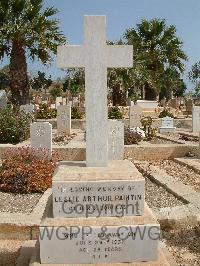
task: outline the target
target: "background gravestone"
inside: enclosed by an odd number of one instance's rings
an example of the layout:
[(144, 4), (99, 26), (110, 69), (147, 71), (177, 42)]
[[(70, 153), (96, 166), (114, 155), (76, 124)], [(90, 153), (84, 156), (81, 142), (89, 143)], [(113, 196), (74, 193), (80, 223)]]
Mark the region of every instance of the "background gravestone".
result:
[(69, 106), (61, 105), (57, 107), (57, 133), (60, 134), (71, 134), (71, 106)]
[[(52, 155), (52, 125), (48, 122), (35, 122), (31, 125), (30, 130), (30, 135), (31, 143), (31, 147), (35, 149), (45, 149), (48, 155), (48, 157), (51, 157)], [(41, 151), (38, 152), (41, 153)]]
[(26, 115), (32, 115), (34, 111), (34, 105), (30, 104), (25, 104), (27, 105), (21, 105), (20, 107), (20, 111), (24, 112)]
[(132, 105), (134, 106), (130, 106), (129, 115), (129, 122), (130, 128), (141, 127), (142, 110), (142, 108), (141, 107), (137, 105)]
[(193, 132), (200, 132), (200, 106), (195, 106), (193, 107), (192, 116), (192, 128)]
[(62, 97), (56, 97), (56, 108), (58, 108), (62, 103), (63, 102)]
[(123, 122), (115, 120), (109, 120), (108, 123), (108, 156), (109, 160), (123, 160), (124, 158), (124, 126)]
[(4, 90), (0, 90), (0, 109), (3, 109), (7, 107), (8, 97), (7, 99), (6, 91)]
[(170, 133), (175, 133), (176, 129), (174, 126), (174, 119), (170, 117), (167, 116), (167, 117), (162, 118), (161, 121), (161, 128), (160, 126), (159, 131), (161, 134)]
[(191, 115), (192, 114), (193, 106), (193, 100), (192, 99), (188, 99), (187, 101), (186, 99), (186, 103), (185, 101), (187, 115)]

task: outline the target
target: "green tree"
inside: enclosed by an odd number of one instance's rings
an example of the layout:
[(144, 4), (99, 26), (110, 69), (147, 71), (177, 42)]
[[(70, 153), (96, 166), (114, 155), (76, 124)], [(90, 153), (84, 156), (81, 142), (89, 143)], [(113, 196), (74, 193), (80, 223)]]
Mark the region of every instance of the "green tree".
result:
[(181, 74), (174, 68), (172, 67), (170, 68), (165, 69), (163, 76), (161, 80), (161, 88), (159, 96), (160, 96), (159, 98), (161, 99), (165, 97), (168, 101), (171, 97), (173, 92), (173, 95), (179, 97), (183, 96), (187, 88), (186, 85), (181, 77)]
[(54, 99), (55, 101), (56, 97), (61, 97), (63, 93), (63, 91), (61, 87), (59, 86), (53, 86), (55, 87), (51, 88), (49, 92), (53, 99)]
[(57, 13), (57, 9), (51, 7), (43, 8), (44, 2), (43, 0), (0, 0), (0, 57), (1, 59), (6, 55), (10, 57), (10, 86), (12, 94), (12, 100), (14, 104), (18, 105), (27, 103), (29, 100), (29, 87), (30, 87), (28, 79), (27, 70), (26, 56), (29, 56), (33, 61), (36, 57), (44, 64), (51, 62), (52, 54), (56, 54), (57, 46), (64, 43), (65, 39), (58, 26), (59, 25), (59, 21), (52, 17)]
[(8, 88), (9, 88), (10, 79), (9, 74), (9, 66), (7, 65), (3, 67), (0, 71), (0, 90), (4, 90)]
[(191, 72), (190, 70), (189, 75), (189, 79), (195, 86), (195, 94), (196, 96), (200, 94), (200, 61), (196, 63), (192, 66)]
[[(132, 72), (130, 69), (122, 68), (111, 68), (109, 69), (108, 70), (108, 75), (107, 80), (108, 84), (109, 92), (111, 95), (112, 101), (114, 106), (120, 105), (121, 106), (126, 105), (126, 94), (130, 89), (133, 85), (134, 80), (133, 80), (132, 76)], [(109, 45), (122, 45), (124, 44), (122, 40), (120, 40), (116, 42), (108, 42)]]
[(32, 88), (37, 91), (45, 90), (45, 95), (46, 93), (46, 91), (52, 83), (53, 82), (51, 78), (51, 76), (50, 76), (47, 78), (45, 73), (43, 72), (38, 71), (38, 75), (30, 80), (30, 83)]
[(76, 69), (72, 68), (67, 70), (66, 75), (65, 81), (63, 84), (63, 89), (65, 93), (68, 89), (70, 91), (73, 97), (77, 96), (79, 93), (84, 92), (85, 84), (85, 79), (84, 70), (80, 68), (81, 69)]
[(145, 19), (141, 21), (141, 23), (137, 24), (136, 28), (131, 28), (127, 29), (124, 35), (124, 39), (127, 44), (133, 45), (133, 70), (134, 74), (135, 84), (140, 87), (141, 94), (145, 94), (144, 98), (148, 100), (154, 100), (161, 90), (163, 83), (163, 78), (166, 69), (172, 67), (181, 74), (184, 70), (184, 61), (187, 60), (187, 56), (185, 54), (182, 49), (182, 42), (176, 35), (176, 30), (175, 26), (170, 25), (169, 28), (166, 24), (165, 20), (155, 19), (149, 21)]

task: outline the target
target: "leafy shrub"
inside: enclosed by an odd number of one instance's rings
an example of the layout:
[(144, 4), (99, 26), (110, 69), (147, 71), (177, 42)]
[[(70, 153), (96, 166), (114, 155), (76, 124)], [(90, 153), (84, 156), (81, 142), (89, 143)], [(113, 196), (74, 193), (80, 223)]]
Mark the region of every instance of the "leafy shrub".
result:
[(72, 107), (71, 110), (71, 118), (74, 119), (82, 119), (83, 118), (83, 114), (78, 107)]
[(150, 117), (144, 117), (141, 119), (141, 123), (143, 128), (142, 128), (145, 133), (146, 139), (147, 140), (152, 140), (156, 135), (156, 129), (152, 127), (153, 119)]
[(35, 117), (37, 119), (51, 119), (56, 118), (57, 114), (57, 110), (56, 109), (52, 109), (46, 104), (44, 103), (39, 105), (39, 110), (37, 110)]
[(0, 109), (0, 143), (7, 143), (16, 144), (25, 140), (29, 138), (30, 134), (30, 123), (32, 118), (31, 116), (19, 111), (19, 110), (6, 109), (2, 109), (1, 111)]
[(53, 88), (49, 90), (49, 93), (55, 101), (56, 97), (61, 97), (63, 93), (63, 92), (62, 88), (58, 87), (53, 87)]
[(125, 128), (124, 133), (124, 144), (126, 145), (137, 144), (142, 140), (142, 136), (138, 133), (133, 131), (128, 127), (129, 128)]
[[(56, 167), (58, 159), (57, 160), (57, 155), (53, 154), (51, 159), (48, 158), (48, 153), (43, 149), (39, 150), (35, 150), (30, 147), (21, 147), (15, 150), (11, 150), (7, 151), (5, 155), (5, 159), (2, 164), (0, 168), (0, 190), (7, 192), (20, 193), (43, 192), (47, 189), (51, 187), (52, 177), (54, 171)], [(38, 157), (38, 151), (41, 154)]]
[(108, 118), (111, 119), (122, 119), (123, 118), (123, 114), (122, 113), (118, 107), (112, 107), (108, 114)]
[(165, 109), (159, 114), (159, 118), (163, 118), (167, 116), (173, 118), (174, 118), (173, 114), (171, 113), (166, 109)]

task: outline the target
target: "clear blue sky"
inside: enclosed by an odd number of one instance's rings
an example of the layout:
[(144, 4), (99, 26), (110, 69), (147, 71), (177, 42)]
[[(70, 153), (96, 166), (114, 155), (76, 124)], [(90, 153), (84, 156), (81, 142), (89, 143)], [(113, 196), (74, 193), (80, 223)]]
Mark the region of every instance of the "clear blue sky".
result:
[[(116, 40), (120, 38), (127, 27), (135, 27), (137, 23), (139, 23), (142, 18), (152, 19), (153, 18), (162, 18), (166, 19), (168, 25), (172, 24), (176, 26), (177, 30), (177, 35), (181, 38), (184, 43), (183, 48), (190, 60), (186, 63), (186, 71), (185, 76), (190, 69), (192, 64), (200, 60), (200, 0), (45, 0), (46, 6), (53, 5), (59, 9), (60, 11), (57, 16), (60, 20), (61, 29), (67, 38), (70, 44), (81, 44), (83, 41), (83, 15), (107, 15), (107, 38), (110, 40)], [(47, 74), (52, 75), (52, 78), (56, 78), (63, 75), (63, 72), (57, 69), (54, 61), (51, 67), (42, 67), (39, 62), (31, 63), (29, 61), (29, 71), (36, 74), (38, 70), (45, 71)], [(190, 90), (193, 86), (184, 78)]]

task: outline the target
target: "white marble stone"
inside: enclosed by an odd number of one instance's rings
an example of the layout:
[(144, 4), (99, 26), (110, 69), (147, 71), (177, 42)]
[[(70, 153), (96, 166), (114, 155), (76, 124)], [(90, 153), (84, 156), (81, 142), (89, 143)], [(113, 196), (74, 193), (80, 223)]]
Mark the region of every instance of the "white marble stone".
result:
[(65, 98), (62, 99), (62, 104), (65, 105), (67, 105), (67, 99)]
[(63, 69), (77, 67), (85, 68), (85, 89), (86, 111), (86, 130), (87, 134), (86, 145), (86, 156), (87, 166), (106, 166), (108, 162), (108, 139), (107, 118), (108, 114), (107, 105), (107, 67), (132, 67), (133, 61), (133, 50), (132, 46), (124, 45), (107, 45), (106, 42), (107, 39), (106, 34), (106, 16), (84, 16), (84, 44), (80, 46), (73, 46), (69, 45), (63, 46), (59, 46), (57, 55), (58, 67)]
[[(159, 226), (145, 225), (141, 225), (133, 226), (129, 224), (128, 225), (103, 227), (72, 227), (70, 235), (70, 228), (68, 228), (63, 226), (58, 228), (49, 228), (49, 231), (53, 233), (50, 242), (46, 233), (47, 228), (40, 228), (40, 235), (45, 235), (44, 239), (40, 242), (41, 258), (41, 263), (70, 264), (76, 264), (105, 263), (114, 263), (140, 261), (153, 261), (157, 259), (158, 238), (157, 240), (159, 233)], [(142, 240), (139, 234), (139, 231), (144, 234)], [(104, 227), (106, 231), (106, 235), (103, 234)], [(82, 233), (77, 233), (79, 229)], [(120, 237), (117, 236), (119, 233)], [(87, 232), (90, 233), (86, 235)], [(130, 234), (130, 236), (126, 235)]]
[(132, 105), (134, 106), (130, 106), (129, 115), (129, 124), (130, 128), (141, 127), (142, 110), (142, 108), (138, 105)]
[[(145, 180), (131, 162), (124, 160), (119, 160), (117, 161), (109, 161), (109, 166), (102, 168), (85, 167), (84, 162), (68, 162), (60, 164), (52, 179), (53, 201), (53, 209), (54, 217), (75, 217), (73, 218), (82, 217), (102, 217), (106, 216), (109, 217), (119, 216), (123, 213), (127, 215), (142, 215), (144, 208)], [(129, 208), (125, 209), (130, 204)]]
[(27, 105), (21, 105), (20, 107), (20, 111), (21, 111), (28, 115), (32, 115), (34, 111), (34, 105), (30, 104), (25, 104)]
[(4, 90), (0, 90), (0, 109), (3, 109), (7, 107), (8, 97), (7, 99), (6, 91)]
[(174, 119), (170, 117), (167, 116), (167, 117), (162, 118), (161, 123), (161, 127), (166, 128), (170, 128), (174, 127), (174, 120), (173, 122)]
[(63, 100), (62, 97), (56, 97), (56, 108), (61, 105)]
[(192, 128), (193, 132), (200, 132), (200, 106), (195, 106), (193, 107), (192, 116)]
[(61, 105), (57, 107), (57, 134), (71, 134), (71, 106)]
[(94, 263), (94, 265), (98, 265), (98, 263), (121, 263), (149, 261), (156, 261), (158, 253), (158, 247), (160, 231), (160, 227), (155, 217), (146, 205), (145, 206), (144, 215), (135, 217), (125, 216), (121, 218), (113, 217), (101, 217), (97, 219), (92, 217), (88, 218), (52, 218), (51, 207), (47, 210), (46, 214), (40, 226), (40, 254), (41, 264), (45, 263), (62, 265), (75, 264)]
[(39, 149), (38, 153), (39, 152), (41, 155), (41, 149), (44, 149), (45, 151), (48, 155), (48, 157), (51, 157), (52, 155), (52, 125), (48, 122), (33, 122), (35, 123), (31, 124), (30, 131), (30, 135), (31, 147), (35, 149)]
[(157, 108), (158, 106), (158, 102), (156, 101), (140, 100), (137, 100), (137, 105), (141, 107), (143, 109), (153, 109), (153, 110)]
[(124, 126), (123, 122), (115, 120), (109, 120), (108, 123), (108, 156), (109, 160), (123, 160), (124, 158)]
[(167, 117), (162, 118), (161, 123), (161, 127), (159, 127), (159, 131), (161, 134), (170, 133), (175, 133), (176, 129), (176, 127), (174, 127), (174, 119), (170, 117), (167, 116)]

